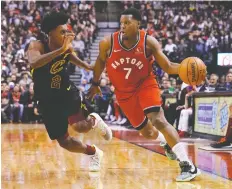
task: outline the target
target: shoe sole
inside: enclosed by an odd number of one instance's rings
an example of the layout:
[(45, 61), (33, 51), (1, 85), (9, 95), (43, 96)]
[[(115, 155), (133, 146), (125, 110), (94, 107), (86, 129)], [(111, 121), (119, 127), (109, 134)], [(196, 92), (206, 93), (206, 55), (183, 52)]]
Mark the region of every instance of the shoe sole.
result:
[(197, 176), (199, 176), (201, 173), (200, 169), (197, 168), (197, 173), (196, 174), (192, 174), (192, 176), (182, 180), (180, 179), (176, 179), (177, 182), (188, 182), (192, 180)]

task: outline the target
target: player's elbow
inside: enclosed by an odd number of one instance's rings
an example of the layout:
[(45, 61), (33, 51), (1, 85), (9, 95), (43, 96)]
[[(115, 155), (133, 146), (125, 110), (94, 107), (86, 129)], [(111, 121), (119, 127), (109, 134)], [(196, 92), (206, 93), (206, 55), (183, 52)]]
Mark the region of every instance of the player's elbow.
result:
[(36, 62), (29, 62), (31, 68), (36, 69), (37, 67), (37, 66)]
[(171, 72), (171, 67), (169, 63), (168, 63), (164, 66), (163, 67), (163, 71), (167, 73), (168, 74), (172, 73)]
[(41, 63), (40, 62), (38, 59), (32, 59), (34, 60), (29, 60), (30, 67), (34, 69), (37, 69)]

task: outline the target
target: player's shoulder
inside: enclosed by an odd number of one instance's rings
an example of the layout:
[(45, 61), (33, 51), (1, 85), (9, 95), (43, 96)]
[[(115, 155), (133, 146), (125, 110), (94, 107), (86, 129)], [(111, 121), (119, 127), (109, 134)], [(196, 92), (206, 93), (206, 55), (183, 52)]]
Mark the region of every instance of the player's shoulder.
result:
[(37, 50), (41, 52), (44, 51), (44, 44), (39, 40), (33, 40), (35, 41), (31, 41), (28, 45), (28, 46), (25, 50), (25, 51), (32, 50)]
[(109, 36), (106, 36), (101, 40), (99, 44), (101, 50), (102, 49), (107, 50), (111, 48), (111, 44), (112, 38), (111, 40), (111, 35), (107, 35)]
[(155, 49), (159, 48), (159, 43), (156, 38), (153, 37), (149, 35), (147, 35), (146, 40), (146, 44), (147, 48), (151, 49)]

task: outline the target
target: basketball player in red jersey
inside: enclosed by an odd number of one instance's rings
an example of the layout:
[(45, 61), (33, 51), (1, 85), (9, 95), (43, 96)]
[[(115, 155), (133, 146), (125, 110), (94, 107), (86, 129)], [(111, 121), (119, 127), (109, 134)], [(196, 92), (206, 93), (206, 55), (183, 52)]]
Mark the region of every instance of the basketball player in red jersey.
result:
[(170, 62), (166, 56), (163, 53), (157, 40), (152, 37), (147, 35), (145, 31), (139, 29), (141, 18), (140, 12), (134, 8), (130, 8), (121, 13), (120, 24), (120, 32), (114, 33), (110, 36), (105, 37), (99, 44), (99, 54), (94, 67), (94, 76), (91, 88), (89, 90), (88, 97), (92, 99), (95, 94), (101, 94), (99, 86), (99, 79), (105, 67), (107, 71), (110, 80), (115, 88), (115, 93), (120, 106), (128, 118), (135, 129), (139, 130), (142, 135), (147, 138), (152, 139), (162, 138), (162, 133), (180, 162), (181, 174), (177, 176), (176, 181), (189, 181), (199, 175), (200, 171), (189, 159), (182, 143), (179, 142), (179, 137), (175, 129), (167, 121), (164, 116), (163, 110), (161, 107), (161, 103), (160, 90), (152, 70), (152, 64), (155, 58), (162, 69), (169, 74), (178, 74), (179, 64)]

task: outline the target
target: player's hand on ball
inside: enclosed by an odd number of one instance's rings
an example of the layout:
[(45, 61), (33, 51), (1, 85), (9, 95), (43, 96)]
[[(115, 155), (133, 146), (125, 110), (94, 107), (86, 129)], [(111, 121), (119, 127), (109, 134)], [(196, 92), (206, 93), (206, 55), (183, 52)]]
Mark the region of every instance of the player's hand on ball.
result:
[(92, 100), (93, 99), (95, 95), (99, 95), (102, 96), (102, 94), (101, 90), (99, 86), (94, 86), (92, 85), (89, 89), (87, 93), (87, 99), (91, 99)]
[(205, 79), (207, 71), (206, 68), (206, 66), (202, 60), (196, 57), (187, 57), (189, 58), (185, 58), (181, 63), (179, 69), (179, 76), (183, 82), (192, 86), (196, 85), (200, 85)]

